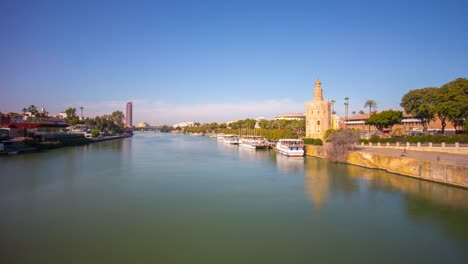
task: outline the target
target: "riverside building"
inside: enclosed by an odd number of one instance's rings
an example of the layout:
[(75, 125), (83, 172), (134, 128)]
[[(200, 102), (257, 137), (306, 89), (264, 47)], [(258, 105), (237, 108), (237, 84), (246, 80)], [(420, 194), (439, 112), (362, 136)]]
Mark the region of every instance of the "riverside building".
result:
[(331, 108), (332, 102), (329, 100), (323, 100), (323, 92), (320, 80), (317, 80), (315, 84), (314, 97), (314, 102), (306, 102), (306, 138), (316, 138), (323, 139), (324, 132), (332, 128), (332, 123)]

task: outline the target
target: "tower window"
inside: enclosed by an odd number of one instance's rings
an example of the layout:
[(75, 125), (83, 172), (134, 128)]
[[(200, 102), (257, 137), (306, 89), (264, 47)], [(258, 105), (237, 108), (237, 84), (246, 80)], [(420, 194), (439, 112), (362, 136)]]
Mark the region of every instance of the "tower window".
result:
[(317, 125), (319, 126), (320, 125), (320, 121), (317, 121)]

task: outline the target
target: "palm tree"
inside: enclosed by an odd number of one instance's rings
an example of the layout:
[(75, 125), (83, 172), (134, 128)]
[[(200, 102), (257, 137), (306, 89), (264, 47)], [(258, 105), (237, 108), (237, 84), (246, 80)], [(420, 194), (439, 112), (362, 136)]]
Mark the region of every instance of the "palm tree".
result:
[(344, 102), (345, 108), (345, 129), (347, 129), (348, 115), (349, 97), (345, 97), (345, 104)]
[[(375, 109), (377, 108), (377, 104), (375, 100), (371, 99), (369, 99), (365, 102), (364, 107), (366, 107), (364, 108), (369, 107), (369, 117), (370, 117), (372, 113), (372, 109), (376, 110)], [(369, 135), (370, 133), (370, 124), (368, 127)]]

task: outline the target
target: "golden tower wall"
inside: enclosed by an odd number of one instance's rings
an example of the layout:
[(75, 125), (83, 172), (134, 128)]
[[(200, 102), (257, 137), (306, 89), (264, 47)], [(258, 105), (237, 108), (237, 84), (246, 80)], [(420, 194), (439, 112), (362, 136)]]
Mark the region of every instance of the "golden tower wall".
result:
[(331, 107), (331, 101), (326, 100), (325, 102), (323, 99), (323, 91), (321, 87), (321, 82), (317, 79), (316, 86), (314, 92), (314, 102), (306, 102), (306, 138), (319, 138), (323, 140), (324, 132), (332, 128)]

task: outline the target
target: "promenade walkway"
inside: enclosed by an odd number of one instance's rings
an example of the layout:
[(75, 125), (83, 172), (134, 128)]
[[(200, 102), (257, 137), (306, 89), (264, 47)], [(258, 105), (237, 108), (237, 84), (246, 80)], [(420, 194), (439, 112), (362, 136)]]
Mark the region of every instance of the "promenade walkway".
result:
[(405, 156), (410, 158), (437, 163), (443, 164), (463, 166), (468, 168), (468, 155), (464, 154), (446, 153), (434, 152), (422, 151), (406, 150), (386, 148), (382, 148), (357, 146), (355, 149), (367, 152), (397, 157)]

